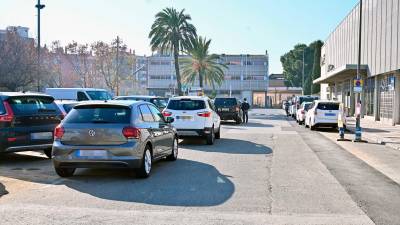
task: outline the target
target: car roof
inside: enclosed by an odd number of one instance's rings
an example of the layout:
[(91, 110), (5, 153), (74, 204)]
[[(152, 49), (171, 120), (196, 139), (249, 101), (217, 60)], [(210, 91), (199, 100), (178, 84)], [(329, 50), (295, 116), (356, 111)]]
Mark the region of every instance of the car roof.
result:
[(143, 103), (147, 104), (151, 104), (142, 101), (128, 100), (108, 100), (106, 101), (88, 101), (80, 102), (75, 106), (93, 105), (109, 105), (124, 106), (131, 107), (138, 104), (143, 104)]
[(199, 100), (207, 100), (210, 98), (203, 96), (176, 96), (178, 97), (173, 97), (169, 99), (172, 100), (179, 100), (184, 99)]
[(35, 92), (0, 92), (0, 96), (12, 97), (17, 96), (40, 96), (49, 97), (53, 98), (53, 97), (47, 94)]

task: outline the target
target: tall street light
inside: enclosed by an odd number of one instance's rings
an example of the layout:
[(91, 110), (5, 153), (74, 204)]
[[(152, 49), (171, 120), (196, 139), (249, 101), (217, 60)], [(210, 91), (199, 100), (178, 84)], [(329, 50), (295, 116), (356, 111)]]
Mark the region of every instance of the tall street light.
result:
[[(358, 42), (358, 56), (357, 69), (357, 73), (356, 77), (357, 81), (361, 79), (361, 54), (362, 48), (361, 50), (362, 34), (362, 6), (363, 1), (361, 0), (360, 0), (359, 11), (359, 23)], [(362, 140), (361, 131), (360, 121), (361, 119), (361, 98), (360, 93), (356, 92), (355, 95), (356, 105), (356, 109), (359, 108), (356, 111), (356, 129), (354, 142), (365, 142)]]
[(40, 33), (40, 10), (42, 10), (45, 6), (45, 5), (40, 3), (40, 0), (38, 0), (36, 5), (35, 6), (37, 9), (37, 61), (38, 65), (37, 72), (37, 88), (39, 93), (40, 91), (40, 68), (41, 64), (40, 55), (41, 38)]

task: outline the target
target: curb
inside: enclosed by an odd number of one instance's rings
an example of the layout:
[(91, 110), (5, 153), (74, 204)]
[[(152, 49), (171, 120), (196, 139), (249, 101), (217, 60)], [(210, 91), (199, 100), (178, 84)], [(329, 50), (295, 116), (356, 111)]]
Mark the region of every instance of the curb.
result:
[[(390, 139), (384, 138), (382, 138), (378, 136), (373, 135), (363, 134), (362, 137), (369, 141), (369, 142), (384, 145), (396, 150), (400, 150), (400, 145), (396, 144), (392, 144)], [(347, 129), (346, 130), (352, 134), (354, 134), (354, 129), (347, 127)]]

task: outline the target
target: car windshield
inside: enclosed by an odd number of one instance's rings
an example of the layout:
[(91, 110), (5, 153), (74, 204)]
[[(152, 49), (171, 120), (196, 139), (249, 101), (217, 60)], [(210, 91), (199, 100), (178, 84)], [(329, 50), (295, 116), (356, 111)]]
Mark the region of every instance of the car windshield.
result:
[(319, 98), (317, 97), (300, 97), (299, 100), (299, 104), (302, 104), (304, 102), (311, 102)]
[(64, 104), (63, 107), (66, 113), (68, 113), (70, 110), (71, 112), (71, 110), (76, 104), (77, 103), (73, 103), (69, 104)]
[(111, 106), (80, 106), (71, 110), (70, 112), (64, 120), (64, 123), (113, 123), (122, 124), (129, 123), (130, 121), (131, 110), (127, 107)]
[(15, 97), (12, 97), (8, 99), (8, 103), (9, 103), (15, 115), (29, 114), (50, 113), (54, 113), (59, 112), (59, 110), (55, 103), (53, 98), (44, 96), (19, 96)]
[(339, 103), (318, 103), (317, 109), (322, 110), (339, 110)]
[(167, 108), (173, 110), (198, 110), (205, 109), (206, 107), (205, 102), (202, 100), (180, 99), (182, 100), (170, 100), (168, 104)]
[(112, 96), (106, 91), (86, 91), (86, 92), (89, 96), (91, 99), (92, 100), (111, 100), (112, 98)]
[(306, 111), (310, 109), (310, 106), (313, 104), (311, 103), (306, 103), (305, 105), (304, 103), (304, 108)]
[(216, 98), (214, 104), (217, 106), (232, 106), (237, 104), (237, 100), (234, 98)]

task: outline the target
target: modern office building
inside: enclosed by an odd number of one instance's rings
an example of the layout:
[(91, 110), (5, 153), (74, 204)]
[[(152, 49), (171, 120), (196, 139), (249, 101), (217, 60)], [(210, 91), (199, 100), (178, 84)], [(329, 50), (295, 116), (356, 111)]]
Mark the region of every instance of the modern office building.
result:
[[(364, 84), (361, 96), (362, 108), (362, 113), (364, 117), (390, 124), (400, 124), (400, 87), (399, 83), (400, 73), (400, 18), (399, 14), (400, 8), (400, 1), (396, 0), (363, 0), (362, 14), (361, 49), (361, 73)], [(321, 98), (330, 99), (337, 99), (344, 103), (348, 115), (353, 115), (355, 111), (355, 100), (353, 88), (357, 65), (360, 3), (352, 10), (328, 37), (321, 51), (321, 77), (315, 80), (314, 83), (321, 84)]]
[[(262, 55), (230, 55), (220, 54), (220, 62), (225, 64), (229, 67), (225, 71), (225, 79), (221, 86), (216, 86), (215, 89), (217, 96), (234, 96), (240, 99), (247, 98), (252, 105), (256, 106), (265, 107), (267, 102), (268, 78), (269, 61), (268, 54)], [(148, 89), (150, 95), (177, 95), (177, 85), (173, 56), (157, 55), (152, 56), (148, 57), (148, 65), (147, 69), (148, 77)], [(192, 85), (184, 85), (184, 89), (191, 88), (198, 88), (198, 84), (196, 83)], [(207, 93), (212, 92), (213, 88), (210, 86), (205, 86), (203, 90)], [(188, 56), (180, 56), (184, 58)]]

